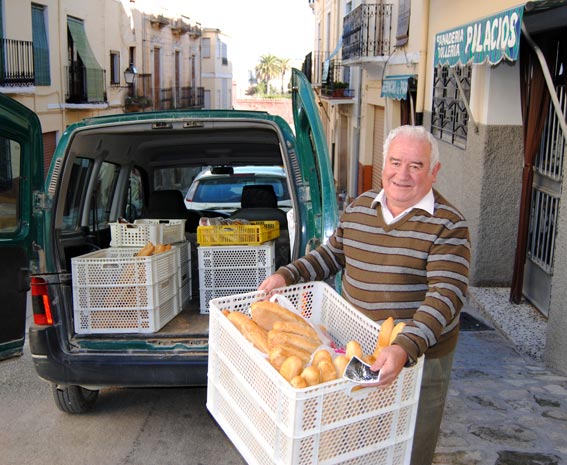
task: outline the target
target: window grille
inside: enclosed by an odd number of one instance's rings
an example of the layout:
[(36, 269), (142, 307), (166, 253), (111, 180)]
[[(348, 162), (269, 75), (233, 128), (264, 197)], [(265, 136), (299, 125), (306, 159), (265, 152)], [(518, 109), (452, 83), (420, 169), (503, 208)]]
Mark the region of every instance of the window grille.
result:
[[(463, 98), (470, 102), (471, 74), (472, 69), (471, 65), (457, 66), (451, 70), (446, 66), (437, 66), (434, 71), (433, 107), (432, 110), (431, 131), (434, 136), (441, 140), (445, 141), (462, 148), (466, 148), (467, 134), (467, 125), (469, 117), (464, 103), (462, 99)], [(463, 97), (457, 85), (456, 79), (458, 79), (465, 95)]]

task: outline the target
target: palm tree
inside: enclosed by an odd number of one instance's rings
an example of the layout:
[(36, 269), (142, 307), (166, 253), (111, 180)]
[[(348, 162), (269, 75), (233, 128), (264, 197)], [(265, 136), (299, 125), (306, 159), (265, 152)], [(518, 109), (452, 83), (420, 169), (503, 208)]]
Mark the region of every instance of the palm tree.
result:
[(290, 59), (284, 58), (280, 58), (278, 59), (279, 65), (279, 71), (281, 75), (281, 93), (283, 96), (284, 92), (284, 78), (285, 74), (290, 68)]
[(273, 55), (269, 54), (267, 55), (263, 55), (260, 57), (260, 61), (255, 70), (257, 78), (261, 81), (265, 83), (267, 92), (269, 88), (269, 81), (273, 79), (279, 72), (279, 59)]

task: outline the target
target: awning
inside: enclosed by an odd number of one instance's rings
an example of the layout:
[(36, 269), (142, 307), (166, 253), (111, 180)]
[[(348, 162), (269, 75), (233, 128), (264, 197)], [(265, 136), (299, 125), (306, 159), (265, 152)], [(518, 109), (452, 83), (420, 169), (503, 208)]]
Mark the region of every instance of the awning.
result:
[(88, 102), (100, 102), (104, 101), (104, 74), (102, 68), (98, 63), (90, 47), (84, 27), (83, 21), (68, 16), (67, 21), (68, 27), (73, 40), (74, 45), (80, 57), (85, 68), (86, 75), (87, 95)]
[(519, 54), (520, 34), (524, 5), (525, 4), (470, 23), (437, 34), (435, 38), (435, 45), (434, 66), (441, 65), (454, 66), (458, 64), (479, 64), (487, 62), (494, 65), (505, 59), (511, 61), (517, 61)]
[(408, 92), (409, 86), (409, 80), (415, 77), (414, 75), (393, 75), (384, 77), (382, 84), (381, 97), (390, 98), (396, 100), (403, 100), (407, 99)]

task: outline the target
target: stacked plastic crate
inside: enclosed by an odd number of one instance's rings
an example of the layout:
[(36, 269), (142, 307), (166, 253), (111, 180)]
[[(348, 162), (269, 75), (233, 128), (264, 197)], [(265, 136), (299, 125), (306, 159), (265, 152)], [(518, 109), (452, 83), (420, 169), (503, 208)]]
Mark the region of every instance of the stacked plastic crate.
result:
[(275, 221), (256, 221), (249, 224), (238, 224), (199, 226), (197, 230), (200, 297), (200, 313), (209, 313), (209, 301), (215, 298), (247, 292), (255, 291), (261, 282), (275, 271), (275, 240), (279, 235), (279, 223)]
[[(127, 223), (111, 223), (111, 247), (77, 257), (72, 258), (72, 270), (75, 331), (79, 334), (132, 333), (150, 333), (158, 331), (181, 311), (184, 286), (190, 285), (190, 272), (184, 271), (190, 269), (188, 248), (184, 238), (185, 220), (139, 220), (133, 224)], [(138, 256), (139, 250), (146, 245), (149, 240), (154, 244), (172, 244), (171, 249), (148, 256)]]

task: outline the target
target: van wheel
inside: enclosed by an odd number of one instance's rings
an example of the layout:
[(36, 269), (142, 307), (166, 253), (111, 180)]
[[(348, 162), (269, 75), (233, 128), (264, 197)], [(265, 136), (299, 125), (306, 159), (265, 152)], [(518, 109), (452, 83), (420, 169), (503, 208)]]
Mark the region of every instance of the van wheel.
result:
[(57, 406), (60, 410), (66, 413), (78, 414), (86, 412), (93, 407), (98, 397), (99, 391), (97, 390), (91, 390), (75, 385), (58, 385), (52, 384), (52, 390), (54, 399)]

